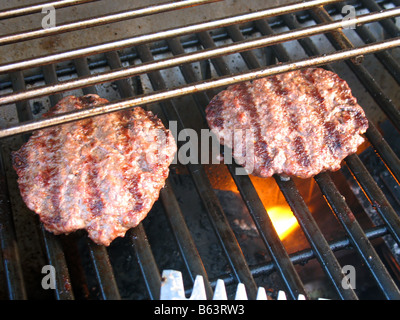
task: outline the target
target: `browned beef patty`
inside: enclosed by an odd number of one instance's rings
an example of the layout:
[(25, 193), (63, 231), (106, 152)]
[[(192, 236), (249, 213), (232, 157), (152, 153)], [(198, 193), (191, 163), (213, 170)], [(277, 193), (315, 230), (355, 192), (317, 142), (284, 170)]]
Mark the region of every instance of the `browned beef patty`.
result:
[[(233, 149), (233, 157), (251, 174), (267, 178), (275, 174), (283, 174), (305, 178), (311, 177), (323, 171), (329, 170), (334, 171), (340, 168), (341, 162), (347, 155), (355, 153), (358, 147), (364, 140), (361, 134), (367, 130), (368, 123), (363, 110), (353, 96), (347, 83), (334, 73), (320, 68), (308, 68), (255, 80), (251, 82), (235, 84), (215, 96), (208, 105), (206, 111), (207, 120), (210, 127), (222, 143)], [(246, 140), (245, 133), (251, 138)]]
[[(29, 208), (39, 214), (40, 219), (47, 230), (56, 234), (69, 233), (78, 229), (86, 229), (91, 239), (98, 244), (109, 245), (113, 239), (124, 235), (128, 229), (136, 226), (144, 219), (157, 199), (169, 173), (169, 167), (176, 151), (176, 144), (170, 131), (165, 129), (161, 121), (150, 112), (137, 107), (129, 110), (116, 112), (44, 129), (34, 132), (29, 141), (13, 154), (13, 165), (19, 177), (18, 182), (22, 197)], [(96, 95), (88, 95), (81, 97), (68, 96), (61, 100), (46, 116), (106, 104), (108, 101)]]

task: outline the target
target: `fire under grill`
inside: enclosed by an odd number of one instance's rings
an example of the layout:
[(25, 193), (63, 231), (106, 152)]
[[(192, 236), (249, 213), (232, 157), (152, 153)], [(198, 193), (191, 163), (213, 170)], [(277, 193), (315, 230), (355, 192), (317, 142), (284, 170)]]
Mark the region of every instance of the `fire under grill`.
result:
[[(188, 296), (197, 275), (203, 276), (207, 297), (211, 299), (218, 278), (224, 280), (229, 298), (233, 297), (238, 283), (244, 283), (249, 299), (255, 299), (258, 287), (264, 287), (273, 300), (282, 289), (290, 300), (302, 294), (308, 299), (400, 299), (400, 193), (399, 189), (400, 173), (400, 99), (399, 30), (400, 1), (331, 1), (281, 2), (272, 8), (265, 8), (265, 1), (246, 4), (242, 1), (204, 1), (148, 2), (139, 8), (111, 7), (103, 1), (64, 1), (37, 4), (27, 0), (26, 6), (18, 8), (4, 7), (0, 13), (0, 22), (5, 33), (0, 35), (0, 121), (1, 153), (0, 215), (1, 265), (0, 296), (4, 299), (159, 299), (163, 269), (181, 270)], [(176, 122), (178, 133), (190, 128), (199, 133), (207, 127), (204, 110), (213, 96), (226, 85), (310, 66), (322, 66), (337, 73), (348, 82), (369, 120), (366, 141), (357, 154), (347, 156), (340, 171), (319, 174), (312, 179), (282, 178), (278, 176), (264, 179), (235, 173), (238, 166), (235, 162), (208, 163), (201, 160), (171, 165), (169, 176), (157, 202), (144, 221), (107, 247), (96, 245), (88, 239), (84, 231), (58, 236), (45, 231), (37, 217), (27, 209), (19, 194), (15, 173), (11, 167), (10, 152), (19, 148), (33, 130), (140, 105), (153, 111), (167, 126)], [(40, 116), (64, 96), (96, 93), (110, 101), (106, 106), (45, 118)], [(107, 8), (107, 13), (89, 17), (59, 21), (65, 14), (97, 13), (102, 6)], [(43, 281), (49, 266), (55, 270), (55, 288), (44, 289)], [(146, 22), (157, 31), (142, 31), (122, 27), (137, 21)], [(17, 20), (34, 21), (37, 16), (37, 27), (27, 31)], [(131, 36), (121, 38), (112, 26), (116, 24)], [(157, 25), (158, 20), (178, 23), (173, 28)], [(40, 25), (40, 21), (50, 24), (53, 12), (57, 23), (48, 28)], [(187, 139), (177, 139), (179, 148), (188, 143)], [(110, 33), (115, 33), (115, 41), (105, 41)], [(87, 45), (74, 47), (80, 41), (87, 41)]]

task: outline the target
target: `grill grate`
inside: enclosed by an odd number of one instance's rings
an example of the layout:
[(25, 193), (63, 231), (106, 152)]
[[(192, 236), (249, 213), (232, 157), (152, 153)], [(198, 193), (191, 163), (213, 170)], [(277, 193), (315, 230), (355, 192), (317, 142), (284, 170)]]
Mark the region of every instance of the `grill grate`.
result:
[[(165, 124), (177, 120), (179, 130), (191, 127), (186, 123), (197, 122), (206, 129), (204, 109), (216, 89), (232, 83), (313, 65), (321, 65), (334, 71), (345, 64), (397, 130), (400, 129), (399, 109), (363, 64), (364, 55), (373, 53), (399, 85), (400, 67), (390, 49), (399, 46), (399, 30), (392, 18), (400, 15), (398, 2), (362, 0), (350, 3), (358, 10), (366, 12), (352, 22), (380, 24), (389, 37), (385, 40), (377, 39), (365, 25), (347, 32), (356, 32), (366, 45), (355, 46), (340, 27), (351, 25), (352, 20), (332, 19), (338, 16), (347, 3), (340, 1), (308, 1), (195, 25), (189, 26), (78, 50), (31, 60), (0, 65), (2, 89), (13, 91), (0, 96), (0, 105), (15, 104), (20, 123), (0, 130), (2, 142), (15, 136), (26, 139), (26, 134), (39, 128), (142, 104), (155, 111)], [(344, 250), (352, 250), (359, 256), (385, 299), (400, 299), (398, 281), (377, 250), (376, 241), (389, 236), (398, 246), (400, 242), (400, 220), (397, 207), (388, 200), (387, 195), (358, 155), (351, 155), (345, 159), (346, 169), (380, 217), (381, 224), (365, 227), (343, 196), (342, 191), (336, 184), (335, 175), (321, 173), (313, 179), (320, 190), (320, 200), (326, 202), (344, 230), (344, 235), (329, 241), (295, 180), (275, 177), (275, 182), (294, 214), (308, 243), (308, 248), (291, 253), (279, 237), (260, 196), (260, 190), (249, 176), (235, 175), (236, 164), (227, 164), (225, 169), (237, 189), (263, 244), (266, 258), (259, 264), (250, 265), (226, 211), (211, 183), (207, 165), (189, 163), (184, 168), (189, 174), (195, 195), (215, 237), (221, 259), (226, 259), (224, 270), (212, 271), (199, 245), (198, 234), (203, 230), (194, 230), (188, 221), (187, 208), (183, 208), (181, 191), (175, 180), (177, 175), (173, 171), (160, 195), (160, 203), (176, 246), (171, 244), (170, 255), (178, 254), (191, 288), (197, 275), (202, 275), (208, 299), (212, 298), (217, 279), (223, 279), (226, 285), (244, 283), (249, 299), (256, 299), (258, 287), (270, 285), (262, 282), (263, 276), (275, 274), (281, 289), (293, 300), (302, 295), (309, 298), (310, 294), (297, 266), (313, 261), (318, 263), (334, 292), (334, 298), (354, 300), (360, 298), (357, 291), (342, 285), (344, 275), (338, 253)], [(55, 299), (89, 298), (93, 294), (82, 283), (92, 281), (76, 274), (85, 274), (72, 258), (85, 252), (92, 268), (97, 295), (103, 299), (118, 299), (126, 297), (113, 257), (113, 248), (107, 249), (93, 243), (80, 233), (68, 236), (55, 236), (49, 233), (38, 223), (47, 263), (57, 269)], [(10, 299), (29, 299), (13, 218), (10, 184), (11, 179), (6, 167), (8, 148), (4, 142), (0, 174), (0, 236), (7, 294)], [(124, 239), (117, 239), (115, 247), (121, 246), (128, 257), (134, 257), (136, 272), (142, 274), (138, 288), (146, 288), (146, 298), (158, 299), (160, 294), (161, 272), (165, 265), (161, 263), (148, 231), (153, 220), (150, 216), (143, 223), (128, 232)], [(122, 100), (113, 102), (108, 106), (45, 119), (34, 119), (28, 99), (48, 96), (53, 106), (65, 93), (79, 88), (83, 94), (98, 93), (99, 84), (114, 82)], [(369, 119), (370, 126), (365, 136), (396, 182), (400, 181), (400, 164), (398, 156), (376, 126), (374, 119)], [(27, 88), (28, 78), (21, 69), (38, 68), (43, 73), (30, 79), (43, 77), (45, 85)], [(165, 70), (178, 67), (185, 85), (169, 88)], [(312, 37), (326, 32), (326, 37), (336, 51), (330, 53), (320, 52)], [(294, 63), (286, 45), (295, 41), (300, 45), (307, 57)], [(95, 62), (89, 64), (88, 57), (104, 53), (98, 63), (109, 66), (102, 79), (93, 70)], [(227, 58), (239, 53), (247, 69), (235, 74)], [(60, 81), (60, 73), (75, 71), (79, 77), (68, 82)], [(64, 71), (56, 68), (55, 63), (72, 59), (73, 66)], [(0, 11), (0, 19), (9, 18), (17, 13)], [(201, 66), (204, 78), (199, 80), (195, 62)], [(256, 50), (260, 50), (267, 61), (267, 67), (262, 63)], [(158, 52), (167, 52), (170, 58), (157, 59)], [(146, 78), (152, 87), (140, 93)], [(182, 1), (184, 7), (195, 4), (195, 1)], [(194, 108), (185, 107), (183, 101), (189, 101)], [(33, 7), (22, 14), (33, 13)], [(123, 68), (123, 62), (128, 62), (130, 66)], [(186, 48), (196, 48), (189, 54)], [(301, 26), (311, 23), (307, 30)], [(200, 4), (216, 1), (197, 1)], [(288, 32), (278, 32), (286, 27)]]

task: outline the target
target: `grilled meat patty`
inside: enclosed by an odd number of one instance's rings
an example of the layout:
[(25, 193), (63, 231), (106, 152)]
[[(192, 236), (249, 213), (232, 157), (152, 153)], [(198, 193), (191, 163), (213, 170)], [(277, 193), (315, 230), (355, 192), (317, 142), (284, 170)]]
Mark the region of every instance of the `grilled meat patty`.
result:
[(329, 170), (334, 171), (340, 168), (341, 162), (347, 155), (355, 153), (358, 147), (364, 140), (361, 134), (367, 130), (368, 123), (363, 110), (358, 104), (347, 83), (334, 73), (320, 68), (308, 68), (259, 79), (249, 82), (232, 85), (215, 96), (206, 108), (206, 115), (209, 126), (221, 142), (233, 150), (233, 156), (239, 165), (244, 166), (248, 173), (263, 177), (271, 177), (274, 173), (305, 178), (311, 177), (323, 171)]
[[(116, 112), (44, 129), (34, 132), (27, 143), (12, 155), (14, 167), (19, 177), (18, 182), (22, 198), (30, 209), (39, 214), (41, 222), (47, 230), (56, 234), (69, 233), (78, 229), (86, 229), (91, 239), (98, 244), (109, 245), (113, 239), (124, 235), (128, 229), (136, 226), (144, 219), (157, 199), (169, 173), (169, 167), (176, 151), (176, 144), (172, 135), (152, 113), (137, 107), (130, 110)], [(96, 95), (88, 95), (81, 97), (68, 96), (64, 98), (46, 114), (46, 116), (106, 104), (108, 101)]]

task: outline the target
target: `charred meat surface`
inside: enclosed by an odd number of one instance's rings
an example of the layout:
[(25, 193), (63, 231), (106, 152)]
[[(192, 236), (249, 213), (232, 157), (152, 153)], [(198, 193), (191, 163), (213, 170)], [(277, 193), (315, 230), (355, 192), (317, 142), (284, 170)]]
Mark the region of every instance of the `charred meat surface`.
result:
[[(18, 182), (22, 198), (30, 209), (38, 214), (45, 228), (54, 234), (69, 233), (79, 229), (86, 229), (90, 238), (97, 244), (109, 245), (114, 238), (124, 236), (127, 230), (139, 224), (146, 216), (157, 199), (169, 173), (169, 167), (176, 151), (176, 144), (170, 131), (165, 128), (160, 120), (150, 112), (137, 107), (135, 108), (98, 116), (36, 131), (20, 149), (12, 154), (13, 165), (18, 175)], [(101, 105), (109, 102), (96, 95), (87, 95), (82, 97), (69, 96), (64, 98), (45, 115), (47, 116)]]
[(211, 129), (217, 136), (221, 142), (233, 150), (233, 156), (238, 164), (242, 165), (248, 173), (263, 177), (269, 177), (278, 174), (308, 178), (327, 170), (334, 171), (340, 168), (342, 160), (348, 155), (356, 152), (358, 147), (364, 140), (361, 134), (367, 130), (368, 122), (364, 112), (353, 95), (347, 83), (336, 74), (321, 68), (307, 68), (233, 85), (216, 95), (210, 102), (206, 109), (207, 120)]

